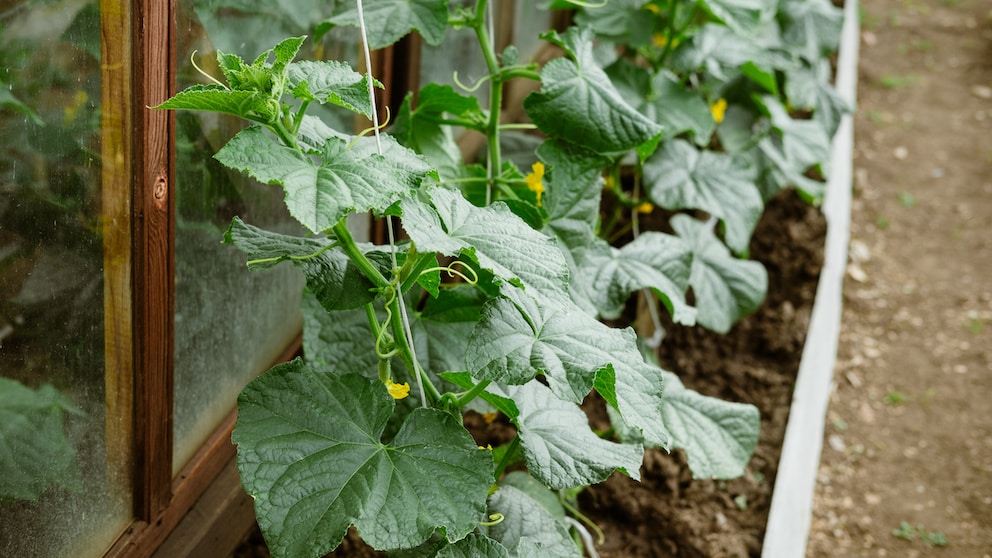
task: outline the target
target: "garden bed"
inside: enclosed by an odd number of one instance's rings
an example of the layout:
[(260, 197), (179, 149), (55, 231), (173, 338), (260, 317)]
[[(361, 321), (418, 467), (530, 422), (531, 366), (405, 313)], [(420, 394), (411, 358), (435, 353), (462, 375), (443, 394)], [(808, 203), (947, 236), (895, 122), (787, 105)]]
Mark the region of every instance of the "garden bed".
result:
[[(826, 244), (826, 221), (820, 210), (803, 202), (795, 192), (787, 191), (770, 201), (752, 238), (748, 253), (769, 271), (768, 299), (758, 312), (738, 323), (728, 335), (712, 334), (700, 328), (687, 328), (671, 323), (664, 324), (667, 336), (658, 353), (661, 366), (676, 373), (690, 390), (722, 399), (753, 404), (761, 412), (761, 440), (743, 477), (728, 481), (693, 480), (683, 454), (650, 449), (645, 456), (639, 483), (616, 473), (607, 482), (585, 489), (579, 496), (580, 510), (607, 533), (598, 548), (602, 556), (758, 556), (761, 552), (786, 429), (809, 326)], [(383, 555), (366, 549), (351, 535), (333, 556)], [(264, 546), (257, 534), (235, 556), (265, 556)], [(605, 416), (601, 416), (592, 400), (585, 406), (596, 429), (608, 428)], [(473, 430), (481, 444), (505, 441)]]
[(745, 476), (731, 481), (693, 480), (681, 451), (668, 455), (662, 450), (647, 451), (640, 483), (616, 473), (605, 483), (591, 487), (579, 498), (583, 509), (607, 534), (600, 551), (602, 557), (670, 557), (755, 556), (760, 553), (797, 371), (802, 354), (823, 256), (826, 224), (819, 210), (806, 204), (791, 190), (771, 200), (751, 242), (751, 255), (765, 265), (769, 273), (769, 296), (761, 310), (739, 322), (726, 336), (695, 328), (666, 324), (666, 336), (659, 351), (662, 366), (677, 373), (686, 386), (705, 395), (754, 404), (761, 412), (761, 439)]
[[(794, 385), (802, 353), (823, 257), (826, 222), (818, 209), (802, 201), (794, 191), (786, 191), (770, 202), (751, 242), (751, 255), (765, 265), (769, 273), (769, 296), (762, 309), (738, 323), (730, 333), (724, 336), (700, 329), (666, 323), (666, 336), (658, 355), (663, 366), (679, 374), (686, 386), (707, 395), (754, 404), (762, 411), (761, 439), (744, 477), (730, 481), (692, 480), (681, 451), (669, 455), (662, 450), (647, 450), (640, 483), (616, 473), (605, 483), (588, 488), (580, 497), (581, 510), (605, 530), (606, 539), (599, 549), (602, 557), (672, 557), (755, 556), (760, 553)], [(330, 555), (351, 557), (382, 556), (349, 536), (338, 550)], [(257, 530), (234, 554), (238, 558), (268, 556)]]

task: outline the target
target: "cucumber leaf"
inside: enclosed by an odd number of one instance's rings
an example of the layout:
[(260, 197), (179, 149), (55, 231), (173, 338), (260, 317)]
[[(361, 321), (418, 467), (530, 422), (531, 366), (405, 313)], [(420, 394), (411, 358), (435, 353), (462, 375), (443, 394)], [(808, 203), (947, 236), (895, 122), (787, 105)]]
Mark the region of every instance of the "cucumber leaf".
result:
[(561, 38), (555, 32), (544, 37), (563, 47), (572, 59), (557, 58), (545, 65), (541, 72), (542, 87), (540, 91), (530, 94), (524, 101), (524, 108), (533, 122), (548, 135), (574, 143), (596, 153), (624, 152), (636, 148), (642, 155), (653, 151), (662, 134), (662, 127), (649, 119), (629, 105), (612, 84), (606, 73), (597, 65), (593, 55), (591, 30), (572, 28)]
[(238, 465), (246, 491), (255, 499), (256, 516), (274, 557), (317, 558), (338, 547), (350, 524), (354, 524), (368, 544), (378, 549), (412, 548), (424, 542), (440, 527), (450, 542), (460, 540), (485, 519), (485, 499), (493, 479), (494, 467), (490, 452), (479, 450), (470, 435), (451, 414), (421, 407), (412, 412), (392, 441), (380, 439), (395, 404), (381, 383), (353, 374), (340, 376), (315, 371), (298, 359), (276, 367), (250, 383), (238, 398), (239, 415), (232, 439), (238, 446)]
[(761, 195), (754, 183), (755, 178), (752, 170), (732, 155), (698, 150), (684, 140), (673, 140), (668, 142), (645, 163), (643, 171), (645, 191), (656, 205), (669, 209), (700, 209), (718, 217), (724, 223), (726, 244), (736, 253), (746, 253), (753, 230), (761, 216), (764, 207)]
[(531, 475), (552, 490), (563, 490), (602, 482), (616, 470), (620, 470), (635, 480), (639, 480), (639, 470), (643, 457), (643, 447), (639, 444), (622, 444), (602, 439), (589, 428), (587, 415), (575, 404), (560, 400), (546, 387), (538, 382), (530, 382), (525, 385), (504, 387), (501, 393), (515, 402), (520, 414), (515, 420), (522, 445), (525, 463)]
[[(414, 30), (418, 31), (427, 43), (433, 46), (439, 46), (443, 40), (447, 27), (449, 15), (448, 5), (445, 0), (375, 0), (364, 5), (364, 13), (370, 49), (381, 49), (394, 43)], [(317, 35), (322, 35), (335, 26), (344, 25), (359, 27), (358, 8), (352, 4), (340, 5), (342, 9), (317, 27)]]
[(236, 134), (215, 156), (224, 165), (247, 173), (263, 183), (281, 185), (286, 193), (285, 202), (291, 215), (313, 232), (318, 233), (330, 228), (352, 211), (361, 212), (373, 210), (382, 212), (402, 196), (419, 186), (430, 170), (420, 157), (402, 147), (388, 158), (373, 154), (363, 156), (359, 149), (348, 149), (344, 140), (332, 138), (325, 141), (319, 162), (315, 162), (309, 157), (292, 148), (283, 145), (264, 133), (260, 127), (250, 127)]
[(767, 273), (761, 262), (738, 259), (732, 256), (723, 243), (719, 241), (707, 225), (684, 214), (677, 214), (671, 218), (671, 226), (679, 236), (687, 241), (691, 247), (693, 256), (689, 282), (695, 294), (698, 324), (724, 335), (742, 317), (754, 312), (763, 301), (767, 290)]
[(423, 194), (431, 199), (431, 204), (411, 200), (403, 203), (403, 226), (420, 251), (438, 252), (452, 257), (464, 253), (503, 282), (505, 288), (522, 287), (553, 306), (560, 307), (568, 303), (568, 268), (562, 253), (553, 240), (530, 227), (500, 202), (481, 208), (472, 205), (457, 192), (441, 188), (433, 188)]

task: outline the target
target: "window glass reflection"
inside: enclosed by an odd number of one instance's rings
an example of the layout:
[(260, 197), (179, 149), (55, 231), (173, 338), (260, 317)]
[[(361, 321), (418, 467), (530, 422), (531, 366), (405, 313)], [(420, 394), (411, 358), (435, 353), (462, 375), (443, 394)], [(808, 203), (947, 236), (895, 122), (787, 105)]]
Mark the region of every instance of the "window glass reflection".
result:
[(0, 10), (0, 556), (100, 556), (130, 520), (129, 476), (121, 478), (115, 456), (108, 459), (104, 327), (104, 292), (102, 214), (100, 12), (96, 1), (70, 0), (51, 2), (28, 1), (5, 3)]

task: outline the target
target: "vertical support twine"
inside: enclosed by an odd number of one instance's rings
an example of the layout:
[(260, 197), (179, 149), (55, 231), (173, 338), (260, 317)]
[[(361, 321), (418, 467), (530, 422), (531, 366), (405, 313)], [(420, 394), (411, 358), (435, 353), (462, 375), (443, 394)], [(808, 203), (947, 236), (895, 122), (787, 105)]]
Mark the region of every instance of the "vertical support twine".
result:
[[(362, 0), (356, 0), (360, 31), (367, 73), (368, 93), (371, 106), (372, 122), (378, 155), (383, 156), (383, 151), (380, 134), (380, 125), (374, 91), (373, 77), (371, 73), (372, 63)], [(428, 404), (422, 380), (419, 370), (420, 365), (417, 356), (407, 310), (402, 292), (397, 292), (397, 298), (403, 330), (406, 337), (414, 369), (412, 372), (420, 392), (422, 406), (427, 408)], [(398, 269), (398, 265), (394, 232), (391, 217), (386, 217), (387, 232), (392, 266), (394, 270)]]

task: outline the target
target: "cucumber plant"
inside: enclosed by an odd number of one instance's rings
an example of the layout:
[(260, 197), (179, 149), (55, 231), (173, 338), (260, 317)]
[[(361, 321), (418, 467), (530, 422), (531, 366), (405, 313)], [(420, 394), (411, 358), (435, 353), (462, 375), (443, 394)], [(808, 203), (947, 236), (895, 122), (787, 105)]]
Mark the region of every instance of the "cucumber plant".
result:
[[(268, 231), (235, 218), (223, 238), (245, 254), (251, 271), (289, 263), (304, 273), (304, 358), (276, 366), (249, 384), (238, 398), (239, 418), (233, 435), (244, 488), (254, 497), (258, 522), (274, 556), (320, 556), (337, 547), (351, 525), (374, 548), (418, 556), (580, 556), (566, 495), (619, 471), (637, 480), (645, 447), (684, 448), (694, 476), (731, 477), (741, 474), (757, 442), (759, 417), (755, 407), (700, 396), (645, 356), (634, 329), (609, 327), (600, 318), (616, 318), (632, 294), (648, 289), (677, 323), (691, 325), (697, 320), (721, 330), (761, 302), (764, 274), (730, 253), (744, 253), (765, 192), (757, 181), (817, 190), (804, 172), (820, 164), (801, 140), (806, 120), (793, 120), (778, 84), (788, 47), (769, 63), (758, 55), (765, 46), (738, 36), (764, 25), (790, 35), (770, 2), (618, 2), (576, 15), (576, 27), (541, 35), (562, 53), (542, 67), (521, 60), (514, 47), (497, 54), (489, 31), (486, 0), (455, 8), (443, 0), (376, 0), (343, 6), (316, 29), (319, 33), (340, 25), (360, 26), (366, 50), (387, 46), (414, 30), (435, 46), (450, 32), (472, 32), (487, 66), (488, 106), (451, 86), (428, 83), (405, 101), (385, 133), (371, 91), (382, 84), (339, 61), (296, 61), (304, 36), (287, 38), (249, 62), (232, 53), (216, 53), (221, 75), (187, 89), (155, 108), (222, 112), (251, 122), (214, 155), (223, 165), (284, 189), (286, 207), (309, 233), (300, 237)], [(672, 216), (672, 234), (640, 230), (628, 244), (611, 243), (600, 212), (604, 185), (624, 212), (695, 210)], [(481, 448), (462, 424), (468, 408), (500, 413), (515, 426), (516, 436), (504, 446)], [(335, 129), (307, 111), (315, 104), (334, 105), (369, 118), (374, 127), (358, 135)], [(535, 80), (540, 87), (522, 102), (530, 123), (503, 122), (504, 85), (514, 79)], [(386, 219), (390, 243), (380, 246), (356, 242), (345, 221), (356, 212)], [(504, 154), (501, 138), (528, 128), (540, 133), (541, 142), (520, 167)], [(484, 163), (464, 163), (453, 137), (455, 127), (481, 132), (487, 139)], [(604, 401), (613, 423), (611, 433), (594, 432), (580, 406), (593, 392)], [(716, 44), (733, 38), (756, 57), (736, 70)], [(765, 156), (761, 167), (743, 162), (745, 155)], [(806, 100), (830, 95), (810, 85)], [(392, 227), (396, 217), (407, 235), (401, 242)], [(701, 211), (713, 217), (721, 229), (696, 218)], [(808, 78), (814, 68), (785, 66)], [(697, 306), (686, 301), (691, 284)]]

